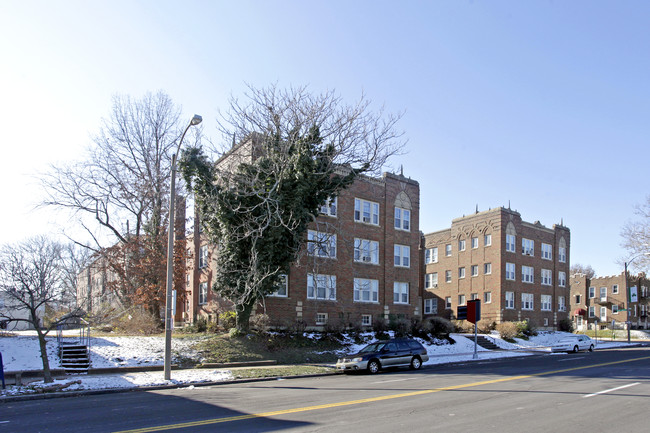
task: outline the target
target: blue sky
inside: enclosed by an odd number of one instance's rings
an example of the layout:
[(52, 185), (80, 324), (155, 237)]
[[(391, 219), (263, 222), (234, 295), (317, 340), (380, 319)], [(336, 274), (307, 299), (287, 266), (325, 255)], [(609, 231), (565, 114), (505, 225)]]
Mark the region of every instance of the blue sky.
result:
[(214, 120), (230, 94), (241, 95), (247, 82), (259, 88), (276, 82), (279, 86), (308, 85), (314, 92), (333, 88), (352, 104), (363, 93), (378, 106), (405, 114), (399, 125), (408, 140), (406, 154), (392, 160), (392, 168), (421, 182), (421, 228), (425, 233), (448, 227), (452, 219), (472, 212), (509, 204), (528, 221), (540, 221), (548, 227), (562, 220), (572, 231), (571, 261), (592, 265), (600, 276), (621, 272), (626, 253), (621, 249), (620, 229), (649, 192), (648, 172), (650, 121), (650, 2), (642, 1), (353, 1), (60, 1), (6, 0), (0, 3), (0, 129), (3, 141), (2, 198), (4, 212), (0, 215), (0, 243), (13, 242), (37, 233), (54, 232), (68, 220), (62, 215), (32, 209), (42, 194), (32, 177), (50, 164), (80, 157), (110, 110), (112, 95), (119, 93), (139, 97), (148, 91), (164, 90), (182, 107), (188, 120), (195, 112), (204, 116), (204, 132), (217, 138)]

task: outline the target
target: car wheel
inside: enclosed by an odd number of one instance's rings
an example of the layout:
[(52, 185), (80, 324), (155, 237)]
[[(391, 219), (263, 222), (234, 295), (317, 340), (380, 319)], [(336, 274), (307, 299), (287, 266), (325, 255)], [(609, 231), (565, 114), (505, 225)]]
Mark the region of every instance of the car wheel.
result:
[(575, 347), (574, 345), (573, 352), (576, 353), (580, 350), (579, 349), (577, 345)]
[(590, 351), (588, 352), (593, 352), (594, 348), (593, 344), (591, 345), (590, 346), (588, 350)]
[(420, 358), (416, 356), (417, 357), (413, 357), (410, 364), (410, 368), (413, 370), (418, 370), (421, 366), (422, 365), (421, 360)]
[(367, 370), (368, 369), (369, 374), (377, 374), (380, 369), (380, 365), (378, 361), (376, 360), (372, 360), (368, 362)]

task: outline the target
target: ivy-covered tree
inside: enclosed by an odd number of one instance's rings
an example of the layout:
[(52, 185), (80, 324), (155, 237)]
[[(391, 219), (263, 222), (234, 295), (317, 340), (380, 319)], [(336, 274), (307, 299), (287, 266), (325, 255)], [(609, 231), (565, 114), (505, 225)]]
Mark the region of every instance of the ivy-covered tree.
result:
[(374, 113), (369, 110), (369, 102), (363, 99), (353, 106), (344, 105), (333, 92), (313, 96), (303, 88), (284, 90), (272, 87), (264, 89), (250, 89), (245, 106), (232, 99), (229, 113), (220, 120), (221, 131), (238, 142), (215, 163), (199, 148), (190, 148), (181, 156), (180, 167), (187, 183), (193, 190), (203, 226), (210, 241), (216, 245), (216, 273), (212, 289), (235, 304), (238, 330), (248, 331), (249, 318), (257, 302), (275, 291), (280, 277), (297, 258), (309, 224), (318, 216), (321, 205), (352, 183), (361, 173), (377, 173), (389, 158), (401, 149), (400, 134), (393, 129), (400, 116), (388, 116), (385, 120), (382, 112)]

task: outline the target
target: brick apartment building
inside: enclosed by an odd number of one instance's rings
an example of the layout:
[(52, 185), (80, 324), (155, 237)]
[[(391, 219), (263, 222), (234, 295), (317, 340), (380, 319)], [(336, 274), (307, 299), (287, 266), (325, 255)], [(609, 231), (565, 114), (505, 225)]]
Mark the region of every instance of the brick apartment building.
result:
[(480, 299), (482, 306), (482, 325), (496, 322), (529, 320), (534, 326), (543, 329), (557, 329), (558, 321), (568, 317), (569, 284), (570, 230), (561, 224), (548, 229), (539, 222), (531, 223), (523, 221), (518, 212), (501, 207), (452, 220), (451, 228), (424, 235), (423, 306), (424, 317), (435, 315), (450, 317), (455, 316), (457, 306), (466, 304), (467, 300)]
[(629, 275), (628, 282), (631, 300), (628, 304), (628, 297), (624, 272), (618, 275), (589, 278), (584, 274), (580, 273), (572, 275), (570, 279), (570, 307), (572, 319), (576, 330), (613, 328), (618, 329), (626, 329), (627, 321), (632, 329), (649, 329), (648, 316), (648, 306), (650, 302), (650, 295), (649, 291), (650, 283), (645, 274)]
[[(259, 305), (257, 311), (267, 313), (273, 325), (288, 326), (298, 321), (313, 329), (351, 324), (369, 326), (379, 317), (387, 318), (396, 317), (410, 318), (421, 314), (420, 278), (419, 183), (402, 175), (385, 173), (381, 178), (362, 176), (335, 198), (322, 205), (320, 214), (310, 226), (307, 234), (305, 247), (274, 295), (268, 296)], [(221, 311), (229, 309), (230, 304), (211, 291), (214, 270), (213, 247), (198, 230), (200, 226), (197, 221), (193, 235), (188, 237), (187, 298), (177, 318), (188, 324), (202, 316), (212, 319)], [(252, 152), (249, 142), (244, 148), (234, 149), (240, 160), (249, 160)], [(232, 161), (227, 154), (218, 164), (232, 166)]]

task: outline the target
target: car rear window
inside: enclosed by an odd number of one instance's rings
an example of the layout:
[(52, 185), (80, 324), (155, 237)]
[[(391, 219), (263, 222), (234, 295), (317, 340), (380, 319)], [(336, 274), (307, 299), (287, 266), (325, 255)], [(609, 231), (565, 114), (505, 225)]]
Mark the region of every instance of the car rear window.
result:
[(420, 350), (424, 349), (423, 348), (423, 346), (418, 342), (414, 340), (409, 340), (408, 343), (411, 349)]

